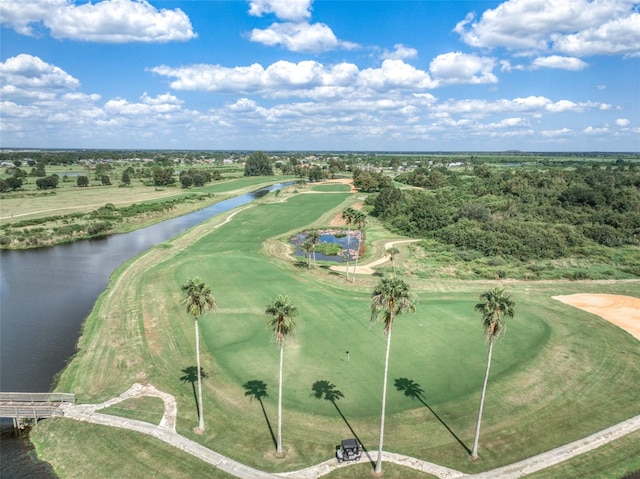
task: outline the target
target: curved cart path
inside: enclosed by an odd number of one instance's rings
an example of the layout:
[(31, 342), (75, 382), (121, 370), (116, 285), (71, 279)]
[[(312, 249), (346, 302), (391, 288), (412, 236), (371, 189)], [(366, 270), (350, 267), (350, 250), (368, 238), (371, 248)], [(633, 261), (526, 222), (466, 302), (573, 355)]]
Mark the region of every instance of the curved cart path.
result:
[[(236, 477), (244, 479), (282, 478), (299, 479), (316, 479), (340, 467), (347, 467), (353, 463), (338, 464), (336, 460), (332, 459), (302, 470), (283, 473), (268, 473), (237, 462), (178, 434), (175, 429), (177, 410), (176, 400), (172, 395), (160, 391), (151, 385), (137, 383), (119, 396), (100, 404), (73, 405), (69, 404), (63, 407), (64, 417), (80, 421), (126, 429), (149, 435), (192, 455)], [(510, 465), (475, 475), (468, 475), (461, 472), (411, 457), (384, 451), (384, 460), (430, 474), (442, 479), (451, 479), (461, 477), (509, 479), (521, 477), (546, 468), (592, 450), (632, 432), (640, 430), (640, 414), (614, 426), (574, 442)], [(152, 396), (161, 398), (165, 404), (163, 417), (159, 425), (96, 412), (125, 400), (142, 396)], [(369, 459), (374, 462), (377, 458), (377, 451), (369, 453)]]
[[(356, 274), (365, 274), (370, 275), (374, 273), (373, 267), (378, 266), (390, 260), (386, 253), (384, 256), (366, 264), (358, 265), (356, 269)], [(385, 250), (386, 250), (397, 244), (412, 243), (420, 241), (419, 239), (408, 239), (406, 240), (397, 240), (385, 243)], [(331, 266), (330, 269), (334, 271), (345, 272), (347, 267), (346, 265), (344, 266)], [(349, 265), (349, 269), (351, 273), (353, 270), (353, 265)]]

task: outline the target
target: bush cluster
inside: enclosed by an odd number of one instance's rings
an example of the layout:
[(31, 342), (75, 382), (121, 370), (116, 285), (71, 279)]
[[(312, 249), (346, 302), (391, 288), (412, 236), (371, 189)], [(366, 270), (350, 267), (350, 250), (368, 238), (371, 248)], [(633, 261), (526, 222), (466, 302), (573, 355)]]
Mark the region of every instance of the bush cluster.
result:
[(483, 164), (462, 178), (457, 174), (446, 174), (439, 168), (431, 170), (422, 168), (400, 177), (402, 181), (440, 186), (432, 190), (401, 190), (392, 186), (385, 186), (367, 202), (373, 206), (373, 214), (381, 218), (390, 229), (412, 237), (435, 239), (444, 244), (478, 252), (486, 256), (504, 256), (524, 261), (557, 258), (577, 253), (582, 254), (593, 245), (616, 247), (628, 245), (640, 246), (640, 172), (633, 170), (578, 167), (574, 169), (551, 168), (546, 170), (517, 168), (505, 169), (492, 169)]

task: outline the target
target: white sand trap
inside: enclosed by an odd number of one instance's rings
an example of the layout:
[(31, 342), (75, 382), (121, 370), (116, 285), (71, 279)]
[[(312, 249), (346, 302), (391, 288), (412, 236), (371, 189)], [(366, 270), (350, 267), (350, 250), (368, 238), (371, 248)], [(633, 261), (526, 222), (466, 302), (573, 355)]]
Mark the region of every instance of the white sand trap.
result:
[(607, 294), (594, 294), (586, 293), (561, 296), (555, 296), (552, 298), (562, 302), (597, 315), (628, 332), (637, 339), (640, 340), (640, 298), (619, 295)]

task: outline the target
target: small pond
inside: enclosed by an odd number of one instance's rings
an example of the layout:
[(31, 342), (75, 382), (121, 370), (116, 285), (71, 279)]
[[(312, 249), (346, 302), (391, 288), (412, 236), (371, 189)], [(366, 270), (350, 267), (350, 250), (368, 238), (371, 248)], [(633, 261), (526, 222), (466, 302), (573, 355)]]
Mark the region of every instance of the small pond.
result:
[[(328, 261), (340, 263), (344, 262), (347, 255), (349, 261), (354, 261), (357, 255), (358, 241), (360, 233), (357, 231), (351, 231), (349, 235), (347, 231), (336, 229), (319, 230), (320, 236), (316, 245), (316, 251), (315, 256), (317, 261)], [(294, 256), (305, 256), (306, 254), (301, 247), (307, 240), (308, 236), (308, 232), (301, 232), (290, 239), (290, 244), (295, 247)], [(342, 246), (342, 251), (336, 255), (326, 255), (320, 252), (322, 243), (336, 244)]]

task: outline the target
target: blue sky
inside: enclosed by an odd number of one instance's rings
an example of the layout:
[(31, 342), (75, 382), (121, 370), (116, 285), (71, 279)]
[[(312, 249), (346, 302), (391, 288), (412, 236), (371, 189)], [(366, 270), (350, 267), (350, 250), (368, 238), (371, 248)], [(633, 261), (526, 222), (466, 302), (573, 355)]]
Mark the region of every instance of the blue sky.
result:
[(640, 2), (632, 0), (548, 0), (464, 1), (442, 0), (385, 1), (297, 0), (184, 0), (180, 1), (130, 0), (0, 0), (0, 147), (67, 148), (426, 151), (640, 151)]

